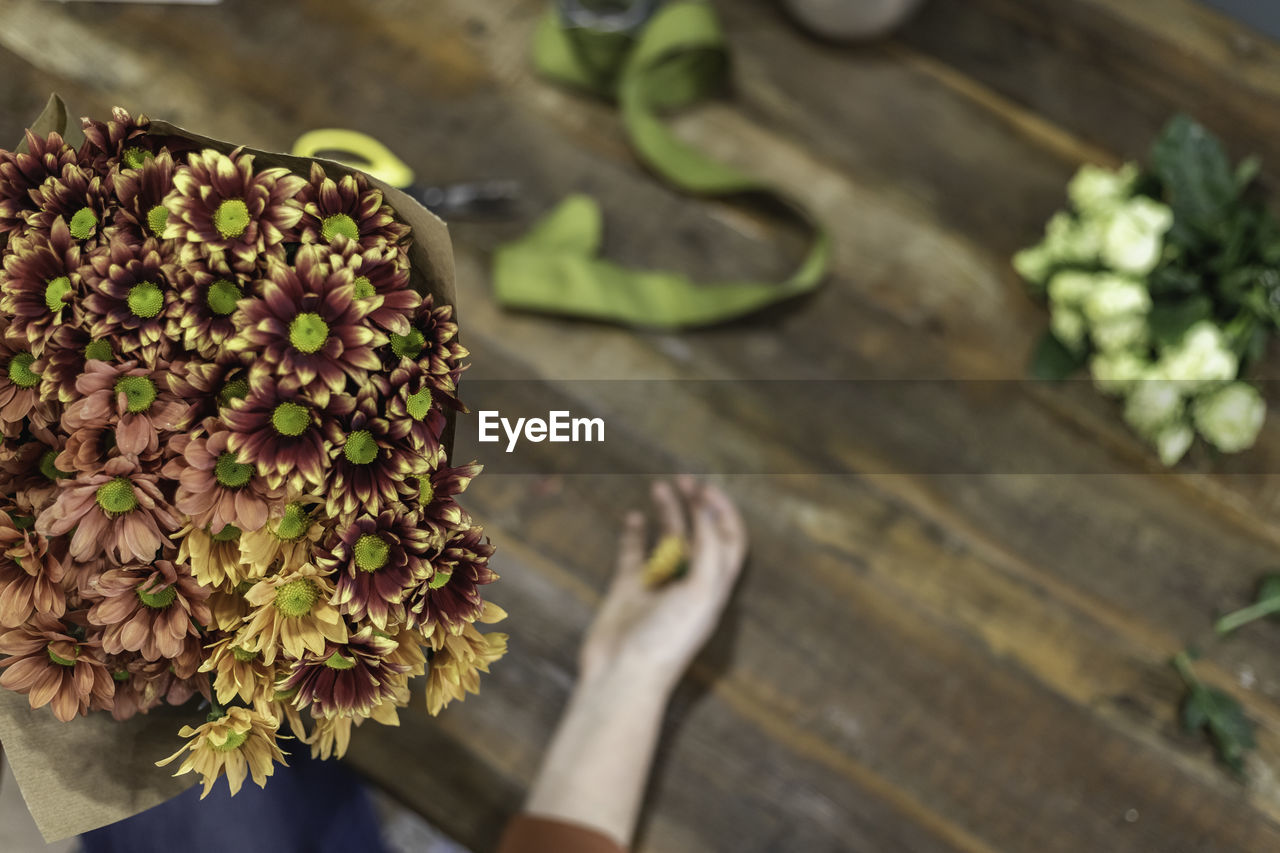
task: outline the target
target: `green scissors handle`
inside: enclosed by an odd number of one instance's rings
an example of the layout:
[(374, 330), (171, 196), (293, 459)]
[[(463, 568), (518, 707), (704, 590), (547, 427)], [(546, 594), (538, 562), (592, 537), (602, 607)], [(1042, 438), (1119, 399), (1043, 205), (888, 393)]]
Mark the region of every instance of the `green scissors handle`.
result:
[(357, 168), (390, 185), (405, 190), (414, 183), (415, 175), (412, 169), (377, 139), (359, 131), (335, 128), (323, 128), (304, 133), (294, 144), (292, 154), (302, 157), (323, 157)]

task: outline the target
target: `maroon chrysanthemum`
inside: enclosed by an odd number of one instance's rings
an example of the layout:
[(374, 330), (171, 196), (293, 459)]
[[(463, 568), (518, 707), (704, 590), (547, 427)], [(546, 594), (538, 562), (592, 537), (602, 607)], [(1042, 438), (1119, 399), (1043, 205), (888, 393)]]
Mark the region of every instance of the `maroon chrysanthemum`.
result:
[(296, 227), (302, 242), (328, 244), (340, 235), (356, 241), (362, 250), (397, 244), (410, 233), (409, 227), (397, 220), (391, 207), (384, 204), (382, 191), (369, 186), (367, 178), (359, 173), (344, 176), (336, 181), (328, 177), (320, 164), (312, 162), (310, 179), (297, 194), (297, 201), (302, 207), (302, 216)]
[(41, 355), (34, 361), (31, 370), (40, 376), (40, 394), (42, 398), (66, 404), (76, 399), (78, 395), (75, 388), (76, 381), (85, 370), (89, 361), (109, 361), (115, 358), (110, 342), (104, 340), (96, 341), (82, 325), (74, 323), (62, 323), (55, 326)]
[(27, 231), (48, 234), (56, 221), (60, 219), (66, 222), (71, 236), (87, 248), (105, 245), (109, 237), (108, 231), (114, 214), (115, 198), (109, 186), (104, 183), (103, 177), (84, 167), (69, 164), (64, 166), (60, 174), (48, 179), (32, 192), (38, 208), (26, 214)]
[(415, 502), (420, 513), (420, 522), (442, 540), (452, 533), (468, 525), (466, 514), (456, 502), (456, 496), (464, 491), (470, 483), (481, 471), (483, 466), (473, 462), (467, 465), (450, 468), (446, 464), (432, 470), (419, 467), (417, 476), (406, 482), (412, 490), (405, 498)]
[(333, 270), (323, 263), (321, 251), (304, 246), (298, 253), (293, 266), (272, 263), (258, 298), (242, 302), (234, 320), (240, 332), (227, 346), (251, 364), (253, 373), (263, 371), (273, 373), (283, 388), (303, 391), (323, 406), (327, 394), (343, 392), (349, 378), (362, 385), (370, 372), (382, 366), (374, 350), (388, 339), (366, 320), (366, 306), (354, 298), (353, 276), (348, 269)]
[(456, 384), (463, 369), (462, 360), (470, 353), (458, 341), (458, 327), (452, 318), (452, 306), (435, 306), (433, 298), (429, 295), (422, 300), (414, 316), (410, 332), (406, 335), (390, 334), (390, 366), (395, 366), (405, 360), (416, 362), (423, 371), (435, 379), (437, 389), (451, 395), (456, 392)]
[(181, 303), (180, 309), (170, 316), (167, 328), (168, 335), (175, 340), (181, 340), (186, 350), (197, 353), (208, 361), (221, 362), (236, 358), (237, 354), (231, 347), (237, 328), (235, 314), (242, 301), (256, 293), (252, 281), (211, 258), (192, 257), (176, 269), (174, 279)]
[(165, 331), (169, 319), (180, 312), (182, 304), (170, 282), (173, 271), (161, 254), (159, 241), (150, 240), (137, 246), (121, 240), (113, 243), (109, 252), (94, 256), (91, 265), (85, 272), (87, 286), (83, 304), (90, 333), (97, 339), (109, 340), (114, 350), (123, 357), (139, 358), (148, 362), (168, 357), (172, 348)]
[(376, 513), (397, 500), (401, 485), (411, 472), (414, 464), (415, 454), (407, 442), (394, 437), (390, 423), (379, 414), (381, 399), (375, 387), (370, 385), (361, 389), (352, 412), (328, 422), (326, 433), (331, 448), (326, 474), (327, 480), (325, 490), (326, 510), (332, 516), (349, 516), (359, 509), (369, 513)]
[(76, 303), (81, 297), (83, 289), (81, 274), (82, 259), (80, 246), (72, 237), (65, 221), (59, 218), (48, 233), (36, 232), (12, 236), (3, 263), (3, 278), (0, 282), (0, 308), (10, 316), (10, 333), (24, 337), (31, 352), (39, 357), (56, 330), (66, 325), (80, 326), (80, 319)]
[(428, 558), (431, 550), (431, 532), (419, 527), (416, 514), (389, 509), (376, 516), (363, 515), (338, 530), (330, 546), (317, 552), (315, 558), (316, 565), (336, 573), (335, 590), (331, 602), (354, 621), (368, 619), (380, 630), (386, 630), (389, 622), (401, 622), (405, 618), (401, 603), (407, 591), (417, 585), (424, 572), (429, 572)]
[(76, 153), (57, 132), (41, 138), (27, 130), (25, 138), (26, 152), (0, 150), (0, 234), (26, 228), (26, 215), (37, 210), (39, 206), (30, 193), (51, 177), (60, 175), (64, 167), (77, 163)]
[(326, 406), (318, 405), (307, 397), (266, 375), (253, 377), (248, 395), (231, 403), (222, 409), (221, 418), (231, 431), (228, 445), (244, 462), (255, 465), (273, 488), (288, 484), (290, 488), (301, 489), (307, 482), (317, 487), (324, 484), (328, 466), (329, 444), (326, 435), (328, 422), (355, 409), (355, 400), (345, 395), (331, 395)]
[(167, 534), (177, 530), (180, 525), (160, 489), (157, 476), (138, 467), (137, 461), (129, 457), (115, 457), (108, 460), (98, 473), (82, 475), (73, 480), (61, 481), (57, 499), (36, 518), (36, 530), (46, 536), (62, 536), (74, 530), (69, 546), (69, 555), (76, 560), (89, 560), (104, 552), (121, 562), (133, 560), (150, 565), (160, 548), (169, 544)]
[(169, 378), (170, 388), (176, 396), (188, 403), (190, 410), (188, 425), (198, 423), (211, 416), (218, 416), (221, 410), (235, 400), (246, 398), (249, 392), (248, 372), (237, 359), (208, 362), (194, 359), (172, 365)]
[(433, 378), (425, 373), (416, 362), (405, 360), (387, 376), (373, 375), (369, 381), (383, 398), (391, 436), (396, 439), (406, 441), (434, 468), (443, 455), (440, 439), (446, 420), (441, 404), (446, 395), (436, 390)]
[(125, 174), (130, 170), (139, 168), (164, 149), (168, 149), (175, 156), (180, 158), (197, 146), (190, 140), (182, 137), (150, 133), (150, 120), (144, 115), (133, 117), (120, 106), (112, 109), (112, 118), (104, 122), (85, 117), (81, 120), (85, 139), (78, 154), (80, 162), (103, 174), (116, 170), (117, 175)]
[(39, 391), (40, 377), (34, 370), (35, 357), (26, 346), (25, 337), (11, 334), (4, 319), (0, 319), (0, 367), (3, 371), (0, 375), (0, 426), (5, 427), (4, 433), (7, 437), (15, 433), (10, 431), (14, 425), (21, 426), (40, 401)]
[(473, 622), (481, 615), (484, 605), (479, 588), (499, 578), (487, 565), (493, 549), (484, 537), (482, 528), (473, 526), (451, 536), (432, 560), (434, 573), (412, 590), (405, 599), (407, 623), (429, 635), (438, 624), (451, 633), (459, 633), (465, 625)]
[[(369, 322), (387, 332), (407, 335), (410, 331), (410, 321), (422, 300), (420, 295), (410, 286), (409, 265), (401, 247), (395, 246), (361, 248), (360, 243), (338, 234), (331, 243), (326, 261), (333, 269), (347, 268), (352, 272), (355, 298), (359, 301), (367, 300)], [(379, 300), (375, 308), (373, 300)]]
[(114, 224), (130, 241), (140, 243), (150, 239), (164, 239), (169, 213), (163, 202), (173, 188), (173, 177), (178, 166), (168, 151), (162, 151), (153, 157), (146, 157), (139, 168), (122, 170), (113, 181), (118, 203), (114, 216)]
[(299, 710), (309, 708), (314, 717), (368, 717), (382, 701), (394, 698), (403, 677), (412, 669), (411, 665), (395, 658), (399, 645), (395, 639), (381, 635), (371, 626), (366, 626), (343, 643), (327, 642), (321, 654), (305, 653), (276, 684), (277, 690), (290, 695), (292, 704)]
[(164, 200), (169, 212), (168, 236), (184, 244), (183, 257), (202, 254), (222, 258), (229, 265), (243, 271), (253, 270), (259, 255), (283, 242), (287, 231), (296, 225), (303, 212), (292, 199), (307, 182), (282, 167), (253, 171), (253, 156), (238, 149), (227, 155), (211, 149), (189, 155), (187, 164), (177, 169), (173, 178), (175, 190)]

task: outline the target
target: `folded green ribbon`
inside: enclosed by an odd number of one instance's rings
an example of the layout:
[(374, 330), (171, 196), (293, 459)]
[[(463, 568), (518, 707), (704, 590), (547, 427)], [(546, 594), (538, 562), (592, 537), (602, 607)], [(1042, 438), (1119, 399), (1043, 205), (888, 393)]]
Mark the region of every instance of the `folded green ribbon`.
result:
[(634, 271), (598, 258), (604, 225), (598, 205), (587, 196), (571, 196), (535, 225), (527, 235), (495, 250), (493, 275), (496, 298), (502, 306), (654, 328), (689, 328), (723, 322), (816, 289), (824, 277), (832, 254), (830, 236), (802, 206), (768, 184), (710, 158), (675, 137), (659, 119), (659, 111), (688, 106), (722, 87), (727, 70), (725, 39), (712, 8), (699, 0), (674, 0), (663, 6), (634, 41), (627, 36), (563, 28), (554, 9), (541, 20), (535, 36), (534, 61), (538, 71), (553, 80), (616, 100), (631, 143), (640, 159), (657, 174), (683, 191), (700, 195), (767, 194), (797, 214), (815, 234), (809, 252), (797, 271), (783, 283), (738, 281), (698, 284), (682, 274), (663, 271)]

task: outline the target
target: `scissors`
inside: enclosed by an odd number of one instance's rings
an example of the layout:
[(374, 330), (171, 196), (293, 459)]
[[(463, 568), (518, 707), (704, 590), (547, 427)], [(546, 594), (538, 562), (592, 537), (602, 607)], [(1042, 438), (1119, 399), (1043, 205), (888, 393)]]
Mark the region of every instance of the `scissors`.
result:
[(438, 185), (424, 185), (416, 182), (413, 170), (377, 139), (360, 131), (335, 128), (325, 128), (306, 132), (294, 143), (292, 154), (302, 157), (324, 157), (361, 170), (386, 183), (401, 190), (439, 216), (447, 219), (470, 218), (500, 218), (512, 215), (513, 204), (519, 194), (520, 187), (517, 181), (504, 179), (461, 182)]
[(661, 0), (557, 0), (556, 4), (562, 23), (566, 28), (586, 30), (598, 33), (613, 33), (632, 36), (642, 29), (656, 11)]

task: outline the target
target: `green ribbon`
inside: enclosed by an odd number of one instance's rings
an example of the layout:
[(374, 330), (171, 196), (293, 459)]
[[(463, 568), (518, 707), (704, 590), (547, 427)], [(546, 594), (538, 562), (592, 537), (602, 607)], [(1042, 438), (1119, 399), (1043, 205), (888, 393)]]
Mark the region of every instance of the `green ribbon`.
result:
[(635, 40), (619, 35), (563, 28), (554, 9), (539, 22), (533, 52), (536, 69), (548, 78), (618, 102), (624, 126), (636, 154), (653, 171), (684, 192), (708, 196), (748, 193), (767, 194), (797, 214), (813, 232), (812, 244), (801, 266), (783, 283), (736, 281), (700, 284), (677, 272), (632, 270), (598, 258), (603, 232), (602, 215), (594, 199), (578, 195), (569, 197), (536, 224), (528, 234), (495, 250), (493, 277), (497, 302), (510, 308), (574, 316), (635, 326), (672, 329), (711, 325), (749, 314), (815, 289), (824, 278), (831, 256), (831, 237), (803, 207), (766, 183), (714, 160), (675, 137), (659, 119), (659, 112), (690, 105), (721, 89), (727, 74), (726, 40), (711, 6), (699, 0), (675, 0), (664, 5)]

